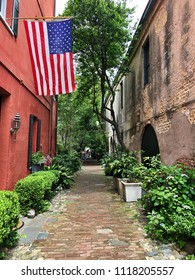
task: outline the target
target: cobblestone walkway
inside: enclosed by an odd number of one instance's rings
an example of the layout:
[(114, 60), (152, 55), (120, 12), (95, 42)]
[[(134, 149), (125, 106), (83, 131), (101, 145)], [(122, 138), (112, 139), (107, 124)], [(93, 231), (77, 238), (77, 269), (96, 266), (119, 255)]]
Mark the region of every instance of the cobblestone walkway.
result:
[(114, 199), (110, 182), (101, 173), (96, 166), (89, 166), (84, 168), (82, 172), (78, 175), (76, 183), (72, 190), (67, 196), (61, 209), (59, 215), (55, 216), (58, 221), (47, 223), (44, 230), (49, 233), (47, 240), (36, 241), (35, 246), (40, 248), (42, 256), (46, 259), (114, 259), (145, 259), (145, 253), (140, 243), (143, 238), (143, 232), (139, 227), (138, 223), (135, 217), (136, 213), (133, 209), (129, 209), (129, 215), (121, 205), (121, 201)]
[(8, 259), (25, 259), (78, 260), (80, 259), (85, 260), (115, 260), (122, 259), (126, 260), (163, 259), (179, 259), (183, 257), (172, 248), (165, 246), (164, 251), (160, 251), (158, 246), (146, 237), (143, 224), (140, 220), (140, 214), (136, 203), (124, 203), (117, 194), (113, 191), (111, 179), (104, 176), (100, 166), (84, 166), (77, 175), (75, 185), (68, 191), (59, 193), (54, 199), (52, 208), (47, 217), (39, 234), (35, 241), (29, 246), (22, 245), (10, 252)]

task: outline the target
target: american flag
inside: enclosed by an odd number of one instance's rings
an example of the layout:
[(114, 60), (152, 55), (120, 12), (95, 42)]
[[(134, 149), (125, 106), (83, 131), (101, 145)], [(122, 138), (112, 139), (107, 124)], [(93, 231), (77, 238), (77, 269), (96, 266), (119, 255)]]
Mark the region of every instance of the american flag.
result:
[(35, 83), (36, 93), (39, 95), (49, 96), (72, 92), (75, 90), (74, 71), (73, 61), (72, 44), (72, 19), (67, 20), (49, 21), (24, 21), (24, 24), (28, 43), (32, 66), (34, 79)]

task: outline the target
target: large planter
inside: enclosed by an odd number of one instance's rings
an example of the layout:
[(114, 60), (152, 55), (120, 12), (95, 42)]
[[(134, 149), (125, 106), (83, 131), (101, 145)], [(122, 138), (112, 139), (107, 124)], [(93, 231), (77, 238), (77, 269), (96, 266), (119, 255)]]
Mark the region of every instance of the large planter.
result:
[(121, 181), (123, 192), (123, 199), (127, 202), (131, 202), (136, 201), (142, 197), (142, 184), (140, 183), (131, 183), (123, 181)]
[(118, 178), (118, 193), (123, 199), (124, 193), (123, 195), (123, 190), (122, 181), (126, 182), (129, 180), (126, 178)]

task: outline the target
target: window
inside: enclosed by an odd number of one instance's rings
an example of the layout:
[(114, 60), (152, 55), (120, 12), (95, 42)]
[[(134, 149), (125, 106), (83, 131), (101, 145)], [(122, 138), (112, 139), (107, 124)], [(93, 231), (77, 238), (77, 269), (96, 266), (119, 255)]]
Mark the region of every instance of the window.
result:
[(19, 0), (14, 0), (13, 11), (13, 17), (14, 19), (12, 21), (12, 29), (16, 37), (18, 34), (18, 19), (17, 19), (19, 15)]
[(149, 38), (148, 38), (145, 43), (143, 47), (144, 61), (144, 85), (148, 84), (149, 82), (149, 66), (150, 68), (149, 60), (150, 62), (149, 55)]
[[(0, 0), (0, 18), (2, 18), (5, 23), (5, 24), (8, 28), (9, 30), (10, 28), (16, 37), (18, 33), (18, 19), (17, 19), (19, 15), (19, 0)], [(12, 18), (14, 19), (9, 19)]]
[(0, 11), (2, 16), (5, 17), (6, 13), (6, 0), (0, 0)]
[(121, 109), (123, 109), (124, 97), (123, 86), (123, 82), (120, 83), (120, 88), (121, 102)]
[(40, 146), (41, 132), (41, 120), (36, 117), (32, 115), (30, 115), (29, 122), (29, 133), (28, 150), (28, 169), (31, 165), (32, 157), (32, 153), (36, 152), (40, 150)]

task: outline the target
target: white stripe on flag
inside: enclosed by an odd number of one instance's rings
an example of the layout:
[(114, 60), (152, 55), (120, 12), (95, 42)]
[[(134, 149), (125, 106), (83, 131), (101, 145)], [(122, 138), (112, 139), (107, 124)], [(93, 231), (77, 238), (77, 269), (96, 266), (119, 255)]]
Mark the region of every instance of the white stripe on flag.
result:
[(44, 66), (43, 59), (43, 53), (42, 46), (41, 42), (42, 42), (40, 34), (40, 26), (38, 20), (36, 23), (35, 21), (36, 34), (37, 40), (38, 56), (40, 64), (40, 72), (42, 76), (43, 84), (41, 85), (42, 91), (42, 95), (47, 95), (47, 90), (46, 79)]
[(57, 94), (58, 93), (59, 85), (58, 69), (58, 65), (57, 56), (55, 53), (53, 56), (54, 63), (54, 67), (55, 81), (55, 90), (54, 94)]
[(43, 22), (43, 27), (44, 33), (45, 43), (46, 55), (46, 59), (48, 71), (49, 87), (49, 91), (50, 95), (52, 95), (53, 89), (53, 83), (52, 72), (50, 60), (49, 46), (49, 43), (47, 33), (47, 26), (46, 22)]
[(65, 87), (65, 80), (64, 76), (65, 78), (64, 67), (65, 69), (64, 62), (64, 55), (62, 54), (60, 54), (60, 60), (61, 74), (61, 81), (62, 89), (62, 93), (65, 93), (66, 92)]
[(66, 53), (66, 62), (67, 66), (66, 64), (67, 72), (68, 86), (69, 92), (72, 92), (72, 83), (71, 70), (70, 57), (70, 53)]

